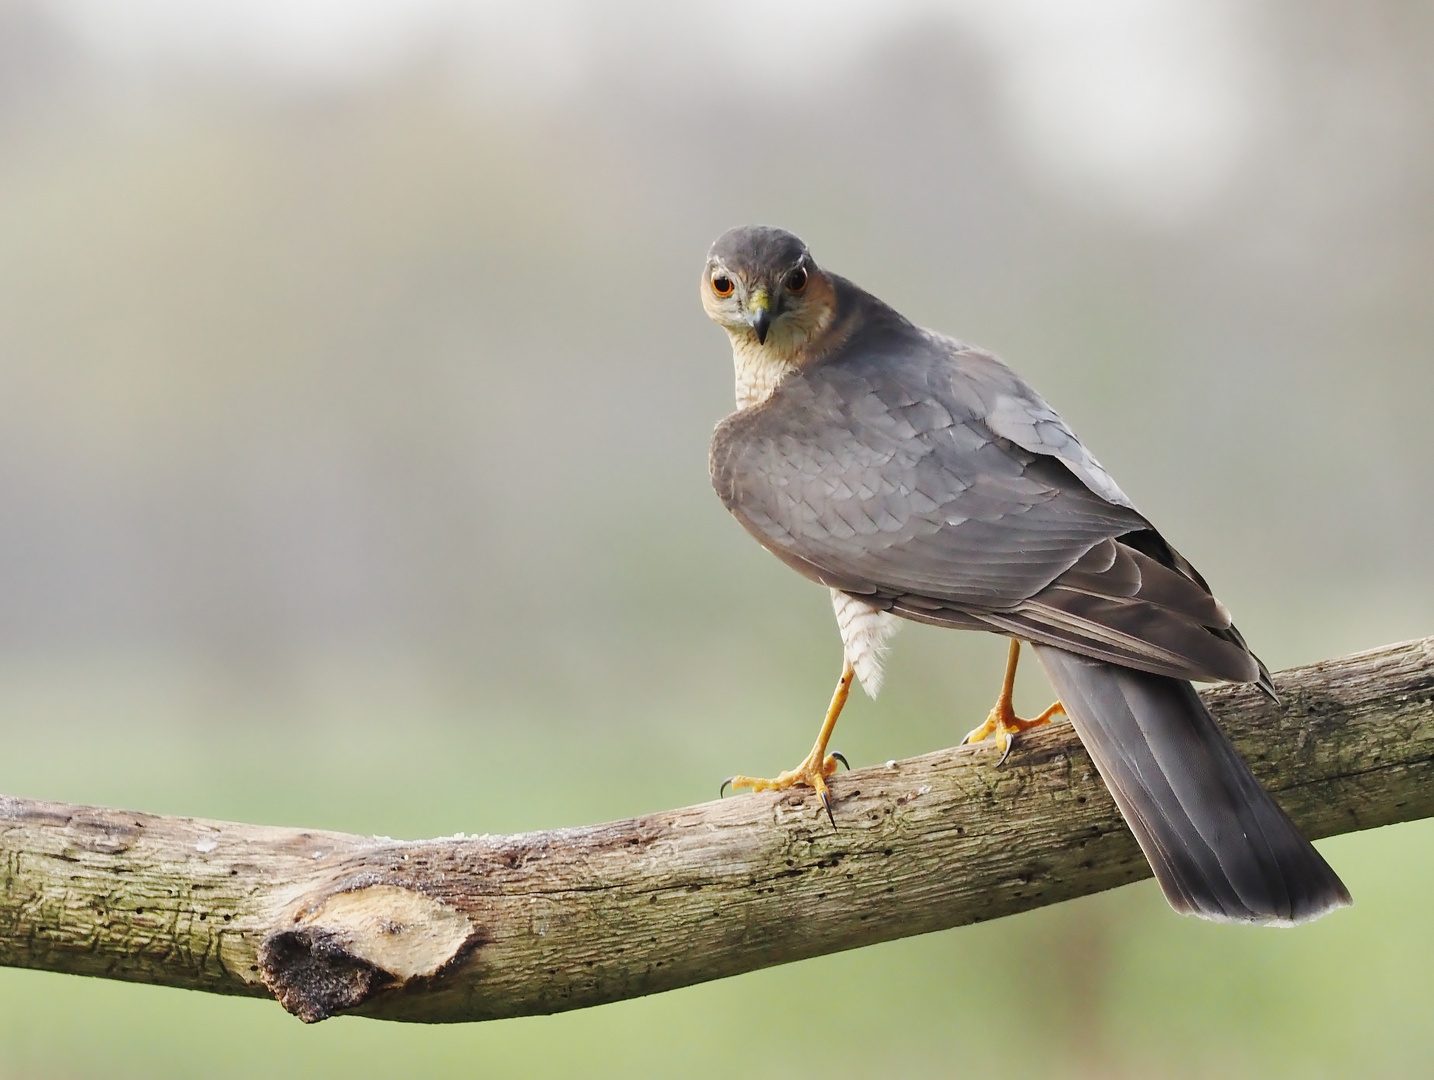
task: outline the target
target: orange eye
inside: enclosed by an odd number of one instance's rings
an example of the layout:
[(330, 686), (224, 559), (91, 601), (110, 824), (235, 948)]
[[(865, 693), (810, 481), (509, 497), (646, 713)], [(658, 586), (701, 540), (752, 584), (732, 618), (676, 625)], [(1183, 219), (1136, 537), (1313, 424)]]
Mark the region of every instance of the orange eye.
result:
[(718, 274), (713, 277), (711, 283), (714, 293), (720, 297), (728, 297), (733, 293), (734, 287), (730, 278), (724, 275)]
[(804, 267), (798, 266), (787, 277), (785, 285), (787, 291), (794, 294), (799, 293), (804, 289), (808, 281), (808, 275)]

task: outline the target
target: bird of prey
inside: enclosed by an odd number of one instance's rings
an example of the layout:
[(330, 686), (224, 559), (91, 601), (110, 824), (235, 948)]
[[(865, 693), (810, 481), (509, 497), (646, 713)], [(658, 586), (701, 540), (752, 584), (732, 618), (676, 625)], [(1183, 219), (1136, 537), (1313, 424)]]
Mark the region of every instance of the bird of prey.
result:
[[(770, 780), (737, 775), (730, 784), (759, 791), (810, 785), (832, 813), (826, 781), (838, 764), (826, 746), (855, 676), (872, 697), (880, 687), (882, 649), (901, 618), (940, 626), (993, 631), (1011, 638), (1003, 687), (989, 717), (966, 741), (993, 737), (1004, 761), (1016, 733), (1063, 713), (1070, 719), (1175, 910), (1215, 920), (1291, 926), (1352, 902), (1342, 882), (1254, 777), (1197, 696), (1190, 680), (1252, 682), (1274, 697), (1270, 678), (1198, 571), (1142, 515), (1056, 412), (1013, 371), (988, 352), (920, 327), (848, 280), (820, 268), (801, 239), (777, 227), (749, 226), (728, 230), (711, 247), (700, 283), (704, 309), (731, 337), (738, 409), (717, 426), (709, 450), (712, 483), (727, 508), (762, 545), (798, 572), (830, 589), (843, 645), (844, 667), (815, 746), (801, 765)], [(1031, 644), (1061, 700), (1031, 721), (1015, 716), (1010, 694), (1022, 642)]]

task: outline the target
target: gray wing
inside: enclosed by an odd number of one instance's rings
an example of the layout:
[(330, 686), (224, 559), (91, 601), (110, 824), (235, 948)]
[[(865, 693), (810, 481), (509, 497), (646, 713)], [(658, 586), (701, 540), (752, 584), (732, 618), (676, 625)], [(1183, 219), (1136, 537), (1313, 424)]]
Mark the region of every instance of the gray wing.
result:
[(932, 335), (937, 348), (949, 349), (953, 363), (959, 364), (971, 394), (980, 404), (982, 419), (992, 432), (1029, 451), (1057, 458), (1091, 490), (1110, 503), (1133, 509), (1133, 504), (1108, 473), (1049, 404), (996, 357), (961, 343)]
[(809, 577), (917, 621), (996, 630), (1128, 666), (1182, 678), (1255, 680), (1262, 671), (1197, 573), (1166, 545), (1055, 413), (999, 360), (914, 329), (913, 333), (851, 343), (842, 355), (788, 379), (767, 402), (733, 415), (717, 427), (712, 446), (712, 480), (727, 507), (761, 543)]

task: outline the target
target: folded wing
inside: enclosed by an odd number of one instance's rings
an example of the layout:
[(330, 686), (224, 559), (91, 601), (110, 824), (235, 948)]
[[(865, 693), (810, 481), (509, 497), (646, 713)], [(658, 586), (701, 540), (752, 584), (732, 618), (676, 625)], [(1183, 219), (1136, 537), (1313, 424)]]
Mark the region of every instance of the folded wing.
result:
[(927, 335), (895, 336), (887, 342), (862, 342), (859, 350), (789, 379), (763, 404), (728, 417), (713, 436), (712, 481), (729, 509), (760, 542), (809, 577), (905, 617), (938, 625), (979, 626), (1158, 674), (1201, 680), (1265, 681), (1263, 670), (1197, 572), (1159, 536), (1053, 411), (997, 360)]

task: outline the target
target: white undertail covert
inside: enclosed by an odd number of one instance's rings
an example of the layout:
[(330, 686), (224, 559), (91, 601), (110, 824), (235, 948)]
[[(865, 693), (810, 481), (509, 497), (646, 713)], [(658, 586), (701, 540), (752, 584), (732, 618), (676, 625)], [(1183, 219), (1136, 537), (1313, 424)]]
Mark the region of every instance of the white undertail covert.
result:
[(840, 590), (831, 589), (834, 611), (843, 643), (845, 658), (852, 666), (863, 689), (869, 697), (875, 699), (880, 690), (884, 675), (882, 665), (891, 638), (901, 626), (898, 618)]

